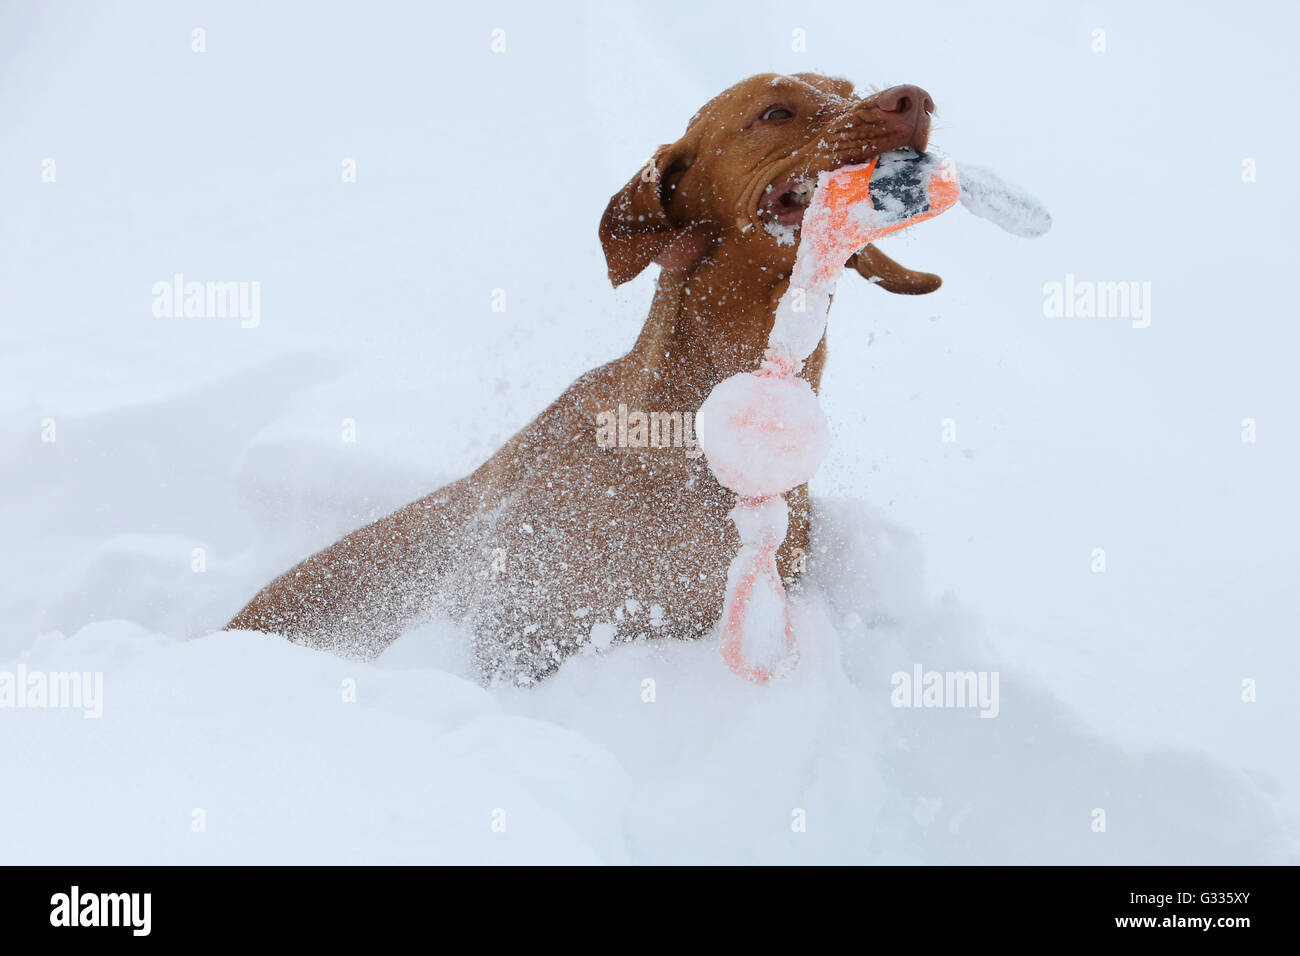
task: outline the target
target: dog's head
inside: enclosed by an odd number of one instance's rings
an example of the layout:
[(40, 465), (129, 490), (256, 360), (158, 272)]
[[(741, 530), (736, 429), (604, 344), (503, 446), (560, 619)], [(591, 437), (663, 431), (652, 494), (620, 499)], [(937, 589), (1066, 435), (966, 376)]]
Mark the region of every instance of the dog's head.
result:
[[(886, 151), (906, 147), (926, 149), (934, 105), (926, 91), (914, 86), (899, 86), (859, 98), (848, 80), (805, 73), (790, 76), (763, 74), (742, 81), (711, 100), (691, 120), (681, 140), (658, 148), (652, 160), (609, 202), (599, 229), (612, 283), (627, 282), (654, 261), (667, 268), (688, 268), (705, 257), (718, 242), (730, 240), (759, 244), (763, 260), (787, 268), (793, 265), (797, 230), (815, 188), (817, 173), (844, 165), (864, 163)], [(891, 291), (918, 292), (938, 287), (937, 277), (913, 273), (921, 284), (913, 289), (895, 275)], [(856, 266), (865, 275), (871, 275), (864, 258)], [(874, 251), (875, 259), (907, 273)]]

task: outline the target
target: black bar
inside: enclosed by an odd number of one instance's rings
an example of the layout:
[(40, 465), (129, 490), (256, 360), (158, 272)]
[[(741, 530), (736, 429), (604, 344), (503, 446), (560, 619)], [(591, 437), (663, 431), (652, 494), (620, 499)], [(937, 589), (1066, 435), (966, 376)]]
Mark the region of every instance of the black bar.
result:
[[(859, 928), (850, 933), (865, 942), (879, 929), (911, 933), (919, 947), (941, 940), (1024, 940), (1098, 938), (1181, 943), (1201, 938), (1229, 944), (1259, 931), (1278, 933), (1288, 926), (1294, 871), (1275, 867), (999, 867), (827, 868), (827, 872), (771, 873), (765, 868), (623, 872), (615, 876), (576, 869), (563, 874), (542, 874), (529, 869), (378, 867), (12, 867), (5, 869), (0, 919), (8, 943), (55, 942), (70, 935), (87, 944), (109, 939), (253, 943), (278, 927), (298, 944), (378, 941), (432, 931), (433, 938), (510, 925), (529, 933), (566, 917), (593, 927), (612, 918), (658, 938), (676, 926), (708, 925), (713, 933), (746, 935), (770, 922), (813, 941), (835, 935), (846, 919)], [(68, 922), (74, 885), (82, 916), (118, 916), (118, 926), (52, 925)], [(143, 894), (149, 894), (146, 927)]]

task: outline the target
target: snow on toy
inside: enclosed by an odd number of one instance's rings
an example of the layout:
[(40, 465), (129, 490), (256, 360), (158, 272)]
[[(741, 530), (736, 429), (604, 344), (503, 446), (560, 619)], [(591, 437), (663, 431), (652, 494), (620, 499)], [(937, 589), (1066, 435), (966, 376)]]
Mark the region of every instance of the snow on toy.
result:
[(960, 186), (952, 161), (901, 149), (864, 164), (822, 173), (801, 227), (802, 234), (789, 286), (780, 300), (760, 369), (732, 376), (715, 386), (697, 414), (697, 433), (712, 471), (739, 499), (731, 514), (742, 544), (729, 569), (721, 626), (721, 654), (734, 673), (759, 684), (790, 673), (798, 662), (797, 643), (775, 557), (787, 531), (789, 510), (783, 495), (811, 478), (830, 449), (827, 423), (813, 390), (798, 374), (823, 336), (832, 292), (848, 258), (874, 240), (944, 212), (962, 198), (970, 210), (1021, 236), (1039, 235), (1050, 227), (1050, 217), (1034, 200), (1016, 193), (989, 172), (963, 170)]

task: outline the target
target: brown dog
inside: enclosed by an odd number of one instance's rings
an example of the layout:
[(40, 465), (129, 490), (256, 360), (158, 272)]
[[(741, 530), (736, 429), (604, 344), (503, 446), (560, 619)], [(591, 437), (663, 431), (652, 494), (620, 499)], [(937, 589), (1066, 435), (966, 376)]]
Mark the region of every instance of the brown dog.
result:
[[(475, 658), (485, 677), (532, 682), (589, 641), (600, 647), (644, 636), (696, 637), (710, 630), (721, 613), (727, 569), (739, 543), (728, 514), (735, 496), (717, 483), (693, 444), (692, 417), (718, 381), (757, 367), (796, 253), (793, 238), (818, 172), (903, 147), (926, 148), (933, 104), (923, 89), (902, 85), (859, 99), (848, 81), (810, 74), (762, 75), (741, 82), (710, 101), (693, 117), (682, 139), (659, 148), (650, 164), (611, 199), (599, 228), (612, 283), (628, 282), (654, 261), (662, 267), (653, 304), (640, 336), (628, 354), (580, 377), (564, 394), (474, 473), (344, 538), (272, 581), (227, 627), (265, 631), (351, 655), (376, 655), (418, 618), (441, 610), (466, 623), (475, 635)], [(893, 293), (928, 293), (941, 284), (937, 276), (905, 270), (869, 246), (849, 260), (854, 269)], [(809, 536), (807, 485), (790, 493), (790, 532), (778, 558), (783, 577), (795, 576)], [(826, 352), (824, 339), (801, 373), (817, 390)]]

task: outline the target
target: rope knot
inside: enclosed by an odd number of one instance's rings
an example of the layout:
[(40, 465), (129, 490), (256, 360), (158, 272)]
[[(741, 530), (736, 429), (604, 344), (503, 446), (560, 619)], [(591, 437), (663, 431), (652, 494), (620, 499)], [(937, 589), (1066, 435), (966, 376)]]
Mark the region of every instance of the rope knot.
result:
[(760, 367), (755, 374), (765, 377), (784, 378), (791, 378), (799, 374), (804, 364), (802, 360), (796, 359), (784, 344), (769, 345), (765, 352)]

